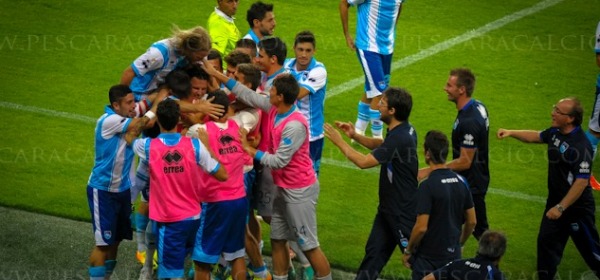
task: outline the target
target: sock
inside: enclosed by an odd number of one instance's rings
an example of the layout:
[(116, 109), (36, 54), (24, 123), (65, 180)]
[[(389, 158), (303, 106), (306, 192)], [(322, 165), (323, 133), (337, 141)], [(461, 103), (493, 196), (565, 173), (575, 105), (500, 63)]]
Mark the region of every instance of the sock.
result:
[(137, 251), (141, 252), (146, 251), (147, 247), (146, 242), (146, 228), (148, 224), (149, 220), (148, 216), (143, 215), (139, 213), (136, 213), (136, 231)]
[(316, 277), (317, 280), (332, 280), (332, 278), (331, 273), (326, 276), (322, 277)]
[(381, 113), (377, 110), (369, 109), (370, 118), (371, 122), (371, 127), (372, 137), (378, 138), (382, 138), (383, 123), (380, 119)]
[(280, 275), (282, 276), (274, 275), (273, 276), (273, 280), (286, 280), (288, 279), (288, 275), (287, 274), (285, 275)]
[(591, 144), (593, 149), (594, 157), (594, 159), (597, 152), (598, 143), (600, 142), (600, 139), (596, 138), (589, 130), (585, 132), (588, 139)]
[(262, 278), (266, 278), (268, 274), (268, 269), (267, 271), (266, 265), (261, 266), (263, 267), (256, 268), (252, 268), (253, 274), (254, 272), (255, 277)]
[(104, 280), (104, 279), (106, 272), (106, 267), (104, 266), (93, 266), (95, 267), (90, 266), (88, 269), (88, 273), (90, 277), (90, 280)]
[(355, 129), (358, 131), (362, 131), (363, 133), (366, 129), (369, 123), (369, 115), (370, 105), (359, 100), (358, 105), (358, 110), (357, 119), (355, 125)]
[(105, 279), (109, 279), (113, 272), (117, 264), (117, 261), (115, 260), (106, 260), (105, 263)]

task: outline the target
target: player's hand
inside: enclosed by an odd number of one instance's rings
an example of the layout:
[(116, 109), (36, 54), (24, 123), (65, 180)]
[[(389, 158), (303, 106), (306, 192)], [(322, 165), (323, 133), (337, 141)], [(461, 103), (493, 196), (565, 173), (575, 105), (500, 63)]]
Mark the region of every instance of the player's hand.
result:
[(242, 146), (244, 150), (247, 150), (251, 146), (247, 138), (248, 131), (245, 128), (241, 127), (239, 129), (239, 134)]
[(325, 123), (324, 126), (324, 135), (335, 144), (338, 145), (338, 143), (340, 143), (344, 141), (340, 133), (334, 127), (327, 123)]
[(562, 215), (562, 213), (555, 207), (553, 207), (549, 209), (546, 214), (546, 217), (551, 220), (555, 220), (559, 219)]
[(497, 137), (498, 139), (502, 139), (510, 136), (510, 131), (502, 128), (500, 128), (497, 133)]
[(402, 257), (402, 261), (405, 267), (406, 267), (410, 269), (411, 269), (410, 259), (411, 255), (403, 254)]
[(201, 100), (197, 103), (192, 105), (196, 106), (197, 111), (198, 111), (216, 119), (220, 118), (224, 113), (225, 111), (223, 106), (219, 104), (215, 104), (211, 103), (214, 99), (214, 97), (211, 98), (206, 100)]
[(348, 35), (347, 37), (346, 35), (346, 41), (347, 45), (352, 51), (356, 51), (355, 43), (354, 42), (354, 38), (353, 40), (352, 36)]
[(199, 62), (200, 67), (208, 74), (211, 76), (215, 76), (215, 75), (219, 74), (218, 70), (214, 68), (213, 64), (212, 63), (208, 61), (207, 57), (205, 57), (200, 64)]
[(354, 137), (355, 133), (355, 129), (354, 125), (350, 122), (345, 122), (335, 121), (335, 125), (346, 134), (346, 136), (352, 139)]

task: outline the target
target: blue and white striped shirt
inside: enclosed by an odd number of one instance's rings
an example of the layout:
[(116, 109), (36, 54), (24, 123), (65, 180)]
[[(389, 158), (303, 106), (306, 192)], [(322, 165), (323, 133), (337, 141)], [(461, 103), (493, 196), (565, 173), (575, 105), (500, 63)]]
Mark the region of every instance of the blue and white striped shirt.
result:
[(114, 112), (110, 106), (106, 106), (104, 115), (99, 118), (95, 130), (95, 163), (91, 174), (88, 181), (88, 186), (99, 190), (117, 193), (129, 190), (132, 184), (134, 154), (132, 148), (125, 142), (125, 134), (132, 119), (118, 115)]
[(346, 0), (350, 5), (357, 6), (357, 19), (355, 45), (357, 49), (378, 53), (384, 55), (388, 55), (393, 53), (394, 48), (396, 24), (400, 7), (404, 0)]

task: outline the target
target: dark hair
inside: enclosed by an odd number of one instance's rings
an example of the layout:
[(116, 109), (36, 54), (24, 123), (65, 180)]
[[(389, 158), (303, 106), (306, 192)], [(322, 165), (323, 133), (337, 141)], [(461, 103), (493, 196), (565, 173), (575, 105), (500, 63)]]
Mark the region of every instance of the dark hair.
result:
[(579, 99), (576, 97), (570, 97), (563, 99), (566, 100), (570, 100), (573, 102), (571, 111), (568, 115), (574, 118), (572, 125), (576, 126), (580, 126), (582, 122), (584, 110)]
[(175, 100), (168, 98), (159, 103), (157, 109), (156, 115), (159, 123), (164, 130), (171, 130), (175, 128), (179, 121), (180, 114), (180, 110), (179, 106)]
[(273, 4), (266, 4), (260, 1), (253, 3), (247, 11), (246, 18), (250, 28), (254, 28), (254, 22), (253, 24), (254, 19), (256, 19), (260, 21), (264, 19), (266, 15), (267, 12), (272, 12), (273, 10)]
[(235, 48), (246, 48), (251, 50), (253, 55), (256, 56), (257, 44), (251, 39), (246, 38), (242, 38), (236, 42)]
[(222, 90), (218, 90), (214, 91), (207, 94), (207, 99), (214, 97), (214, 101), (213, 99), (211, 103), (214, 104), (218, 104), (223, 106), (224, 108), (224, 113), (222, 113), (219, 117), (221, 118), (226, 115), (230, 102), (229, 98), (226, 93)]
[(429, 153), (431, 161), (436, 164), (441, 164), (445, 163), (449, 152), (449, 143), (448, 139), (446, 135), (440, 131), (436, 130), (432, 130), (426, 133), (424, 144), (424, 150)]
[(474, 75), (471, 71), (470, 69), (464, 68), (455, 68), (457, 69), (452, 69), (450, 72), (450, 76), (456, 76), (457, 78), (457, 86), (459, 87), (464, 86), (466, 90), (467, 97), (471, 97), (474, 90), (476, 80)]
[(498, 261), (505, 253), (507, 244), (507, 240), (504, 234), (500, 232), (488, 230), (483, 233), (479, 240), (479, 245), (477, 253), (480, 256), (485, 257), (494, 261)]
[(201, 80), (206, 80), (208, 81), (210, 76), (198, 65), (194, 64), (186, 70), (186, 72), (190, 78), (197, 78)]
[(170, 72), (165, 78), (165, 82), (166, 86), (170, 89), (172, 94), (176, 97), (180, 99), (185, 99), (190, 95), (191, 89), (191, 83), (189, 75), (183, 70), (179, 69)]
[(214, 49), (210, 49), (207, 56), (207, 60), (213, 60), (218, 59), (219, 62), (221, 67), (223, 66), (223, 62), (222, 55), (219, 51), (213, 48)]
[(224, 59), (228, 66), (236, 67), (240, 64), (245, 63), (250, 63), (252, 62), (252, 58), (248, 55), (238, 50), (235, 50), (230, 53), (224, 58)]
[(125, 98), (129, 93), (132, 93), (132, 90), (127, 85), (123, 85), (119, 84), (120, 85), (115, 85), (110, 88), (109, 91), (109, 101), (112, 107), (112, 103), (117, 102), (117, 103), (121, 101), (121, 99)]
[(294, 48), (297, 44), (302, 43), (311, 43), (313, 46), (313, 48), (316, 48), (316, 40), (314, 35), (311, 31), (305, 30), (307, 31), (302, 31), (297, 34), (295, 38), (294, 44)]
[(257, 89), (261, 82), (261, 72), (259, 68), (255, 65), (250, 63), (242, 63), (244, 64), (239, 64), (237, 67), (237, 72), (238, 72), (244, 75), (244, 79), (246, 83), (250, 83), (251, 85), (251, 89), (255, 91)]
[(387, 98), (388, 108), (395, 108), (394, 118), (402, 122), (408, 120), (412, 109), (412, 97), (409, 92), (402, 88), (394, 87), (388, 87), (382, 94)]
[(273, 87), (275, 87), (278, 95), (283, 95), (283, 100), (285, 104), (289, 105), (293, 104), (296, 100), (299, 93), (299, 86), (296, 79), (292, 75), (288, 73), (284, 73), (278, 75), (273, 82)]
[(287, 49), (286, 45), (280, 38), (276, 37), (266, 37), (261, 40), (258, 45), (259, 49), (264, 49), (265, 53), (270, 57), (274, 56), (277, 57), (277, 61), (279, 65), (283, 65), (287, 55)]

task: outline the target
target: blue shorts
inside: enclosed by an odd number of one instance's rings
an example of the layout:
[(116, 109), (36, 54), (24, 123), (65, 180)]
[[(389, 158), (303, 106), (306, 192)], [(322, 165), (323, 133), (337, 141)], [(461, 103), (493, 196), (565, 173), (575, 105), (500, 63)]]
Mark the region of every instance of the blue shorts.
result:
[(125, 239), (132, 240), (132, 232), (130, 216), (131, 212), (131, 194), (129, 189), (118, 193), (114, 193), (96, 189), (88, 186), (87, 193), (88, 203), (90, 210), (96, 246), (106, 246), (115, 244)]
[(245, 253), (244, 249), (246, 220), (248, 207), (247, 199), (244, 197), (239, 199), (233, 200), (209, 203), (203, 203), (200, 226), (198, 230), (192, 259), (199, 262), (211, 264), (216, 264), (222, 252), (225, 261), (231, 261), (238, 258), (244, 257)]
[(191, 251), (194, 246), (195, 237), (200, 223), (199, 219), (193, 220), (186, 220), (178, 222), (166, 223), (156, 222), (158, 257), (158, 279), (173, 278), (185, 278), (184, 270), (185, 258)]
[(309, 142), (309, 146), (310, 156), (313, 163), (313, 167), (318, 178), (319, 173), (320, 165), (324, 143), (324, 138), (322, 138)]
[(388, 87), (390, 80), (392, 58), (392, 54), (384, 55), (373, 52), (357, 49), (357, 55), (365, 76), (365, 84), (364, 88), (367, 98), (373, 98), (379, 96)]

